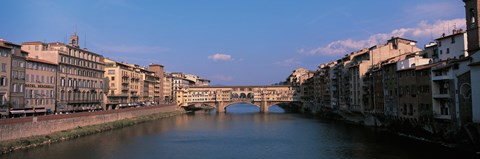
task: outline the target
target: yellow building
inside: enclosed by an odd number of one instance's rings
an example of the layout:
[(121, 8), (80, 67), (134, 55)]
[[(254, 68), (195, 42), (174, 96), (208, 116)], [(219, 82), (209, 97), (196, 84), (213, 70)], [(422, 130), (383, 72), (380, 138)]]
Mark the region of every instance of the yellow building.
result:
[(123, 107), (127, 107), (137, 101), (135, 97), (138, 97), (138, 91), (136, 91), (134, 84), (137, 79), (134, 78), (134, 71), (132, 67), (127, 64), (122, 63), (114, 61), (109, 59), (105, 59), (105, 76), (109, 82), (108, 84), (109, 88), (107, 94), (107, 101), (106, 105), (107, 109), (114, 109)]
[(112, 109), (116, 109), (120, 108), (140, 106), (156, 104), (160, 102), (161, 87), (160, 86), (160, 77), (153, 72), (145, 68), (135, 64), (128, 64), (120, 62), (115, 61), (110, 59), (105, 59), (105, 65), (106, 63), (105, 72), (106, 72), (105, 76), (109, 81), (108, 85), (109, 87), (107, 97), (107, 108)]

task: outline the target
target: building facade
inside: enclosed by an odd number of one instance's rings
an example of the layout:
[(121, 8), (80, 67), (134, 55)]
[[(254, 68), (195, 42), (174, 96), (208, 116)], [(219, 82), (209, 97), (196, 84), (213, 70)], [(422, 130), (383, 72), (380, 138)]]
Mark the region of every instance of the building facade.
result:
[(173, 102), (173, 94), (172, 89), (173, 77), (165, 73), (163, 80), (164, 81), (163, 84), (163, 93), (165, 101), (168, 102), (168, 103)]
[(108, 58), (104, 59), (105, 65), (105, 76), (108, 80), (108, 83), (106, 83), (109, 87), (107, 94), (107, 98), (106, 109), (116, 109), (124, 107), (127, 107), (137, 101), (135, 97), (138, 96), (136, 89), (137, 89), (138, 85), (134, 85), (138, 80), (134, 78), (134, 69), (130, 66), (126, 64), (114, 61)]
[(51, 113), (55, 112), (56, 108), (56, 93), (57, 71), (58, 65), (54, 63), (39, 59), (35, 58), (28, 57), (26, 61), (25, 91), (25, 107), (27, 111), (27, 116), (31, 111), (31, 114), (44, 114)]
[(10, 91), (11, 71), (12, 55), (19, 51), (19, 46), (17, 45), (4, 40), (0, 40), (0, 61), (1, 65), (0, 78), (0, 113), (1, 117), (8, 117), (10, 113), (12, 106), (11, 108), (10, 97)]
[(52, 43), (34, 42), (27, 42), (22, 44), (22, 49), (28, 51), (30, 57), (48, 61), (55, 64), (58, 64), (57, 87), (57, 112), (75, 112), (86, 111), (105, 110), (104, 95), (104, 69), (105, 65), (103, 56), (90, 51), (87, 49), (81, 49), (78, 43), (80, 38), (75, 34), (70, 37), (70, 44), (66, 44), (57, 42)]
[(164, 74), (165, 74), (164, 70), (164, 66), (159, 64), (150, 64), (149, 66), (149, 70), (155, 73), (156, 76), (159, 76), (154, 78), (157, 80), (154, 86), (155, 91), (154, 92), (156, 95), (154, 101), (158, 103), (165, 101), (164, 89), (163, 84), (164, 86)]

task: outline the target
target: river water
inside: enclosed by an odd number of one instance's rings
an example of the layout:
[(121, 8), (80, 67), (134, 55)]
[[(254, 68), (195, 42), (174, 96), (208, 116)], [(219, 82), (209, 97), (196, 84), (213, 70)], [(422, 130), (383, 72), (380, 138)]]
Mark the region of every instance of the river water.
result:
[(230, 159), (261, 158), (301, 158), (324, 159), (450, 159), (472, 158), (462, 153), (433, 144), (417, 141), (368, 128), (343, 123), (336, 121), (328, 121), (306, 116), (301, 114), (292, 114), (284, 113), (280, 107), (271, 107), (268, 113), (260, 113), (258, 107), (251, 105), (239, 104), (227, 107), (227, 113), (210, 113), (198, 112), (194, 114), (181, 115), (156, 121), (149, 122), (125, 128), (84, 137), (77, 139), (16, 152), (1, 156), (2, 159), (16, 158), (21, 159), (46, 159), (50, 158), (61, 159), (131, 159), (190, 158), (194, 159), (201, 158), (213, 159), (218, 158)]

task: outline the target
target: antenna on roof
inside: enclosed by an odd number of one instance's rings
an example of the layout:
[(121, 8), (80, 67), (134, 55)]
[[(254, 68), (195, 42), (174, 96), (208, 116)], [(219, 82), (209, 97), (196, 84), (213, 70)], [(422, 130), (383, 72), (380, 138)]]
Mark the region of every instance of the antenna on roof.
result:
[(430, 33), (430, 37), (431, 39), (429, 40), (433, 41), (433, 35), (432, 31), (433, 29), (431, 25), (430, 27), (430, 31), (429, 29)]
[(450, 34), (450, 24), (448, 22), (448, 34)]
[(445, 33), (445, 23), (443, 26), (443, 36)]

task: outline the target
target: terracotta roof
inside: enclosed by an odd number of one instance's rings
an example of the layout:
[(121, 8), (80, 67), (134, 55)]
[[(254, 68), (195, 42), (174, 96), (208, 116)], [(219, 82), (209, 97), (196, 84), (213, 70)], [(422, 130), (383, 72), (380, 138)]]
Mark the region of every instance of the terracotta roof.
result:
[(0, 47), (4, 48), (11, 49), (11, 47), (2, 45), (0, 45)]
[(52, 62), (45, 60), (40, 59), (36, 58), (28, 57), (27, 58), (26, 60), (28, 61), (32, 61), (36, 62), (49, 64), (54, 65), (59, 65)]
[(165, 67), (163, 65), (159, 64), (151, 64), (148, 66), (158, 66)]
[(459, 31), (453, 34), (447, 35), (446, 35), (436, 39), (437, 40), (439, 40), (454, 36), (463, 34), (464, 33), (466, 32), (464, 31)]
[(434, 67), (440, 64), (441, 63), (432, 63), (434, 64), (430, 64), (418, 66), (415, 67), (416, 70), (420, 70)]
[(39, 41), (33, 41), (31, 42), (26, 42), (22, 43), (22, 45), (35, 44), (39, 44), (46, 45), (46, 43)]
[(0, 40), (0, 41), (6, 44), (11, 45), (18, 46), (18, 47), (22, 46), (17, 44), (1, 39)]

